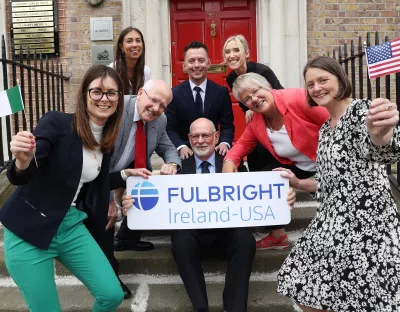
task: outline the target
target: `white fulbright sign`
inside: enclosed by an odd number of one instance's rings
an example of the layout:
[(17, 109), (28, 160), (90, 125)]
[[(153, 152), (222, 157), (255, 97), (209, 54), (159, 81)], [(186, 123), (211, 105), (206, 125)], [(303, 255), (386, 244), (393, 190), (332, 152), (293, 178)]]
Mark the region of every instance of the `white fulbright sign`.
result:
[(281, 177), (279, 172), (248, 172), (246, 173), (228, 173), (151, 176), (146, 180), (140, 177), (128, 177), (127, 182), (127, 194), (132, 194), (135, 200), (134, 205), (128, 211), (128, 228), (133, 229), (191, 229), (212, 228), (251, 227), (269, 225), (280, 225), (289, 224), (291, 217), (290, 208), (286, 200), (289, 187), (288, 180)]

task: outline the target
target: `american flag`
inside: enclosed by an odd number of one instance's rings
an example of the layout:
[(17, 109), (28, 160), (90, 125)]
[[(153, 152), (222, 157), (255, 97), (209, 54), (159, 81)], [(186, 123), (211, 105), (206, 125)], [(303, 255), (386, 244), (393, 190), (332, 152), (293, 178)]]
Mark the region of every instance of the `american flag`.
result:
[(400, 72), (400, 38), (395, 39), (376, 46), (366, 47), (366, 53), (368, 69), (370, 79), (376, 78), (393, 73)]

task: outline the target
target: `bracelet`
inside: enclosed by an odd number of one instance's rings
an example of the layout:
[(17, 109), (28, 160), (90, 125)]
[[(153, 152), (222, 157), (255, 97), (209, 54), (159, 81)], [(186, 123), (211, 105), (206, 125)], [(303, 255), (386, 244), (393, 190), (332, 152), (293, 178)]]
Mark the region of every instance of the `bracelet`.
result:
[(178, 164), (173, 162), (171, 162), (167, 164), (172, 165), (174, 165), (172, 166), (178, 167)]
[(115, 200), (111, 200), (110, 199), (109, 204), (116, 203), (116, 201)]
[(233, 160), (231, 159), (224, 159), (223, 162), (223, 164), (229, 161), (233, 162)]
[(122, 179), (125, 181), (126, 181), (128, 177), (127, 176), (124, 169), (122, 171), (121, 169), (121, 173), (120, 171)]

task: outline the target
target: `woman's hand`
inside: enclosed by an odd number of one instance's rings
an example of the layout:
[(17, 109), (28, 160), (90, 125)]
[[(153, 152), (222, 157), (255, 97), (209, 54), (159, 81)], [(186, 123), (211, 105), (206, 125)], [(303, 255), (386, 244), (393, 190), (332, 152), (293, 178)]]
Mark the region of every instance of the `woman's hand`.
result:
[(132, 196), (127, 194), (122, 196), (122, 212), (124, 216), (127, 216), (128, 210), (129, 209), (133, 206), (134, 200)]
[(132, 176), (139, 176), (145, 179), (149, 179), (147, 178), (152, 175), (152, 172), (151, 172), (145, 168), (140, 168), (138, 169), (125, 169), (125, 173), (127, 177)]
[(288, 191), (287, 199), (288, 205), (289, 205), (291, 210), (294, 208), (294, 204), (296, 200), (296, 193), (292, 187), (290, 187)]
[(281, 171), (281, 177), (286, 178), (290, 181), (289, 182), (290, 186), (297, 188), (298, 184), (299, 184), (299, 180), (296, 176), (290, 169), (282, 168), (276, 168), (272, 170), (275, 171)]
[(247, 110), (245, 114), (246, 122), (246, 124), (249, 124), (252, 120), (254, 112), (250, 110)]
[(222, 173), (225, 173), (238, 172), (238, 170), (235, 164), (232, 160), (227, 160), (223, 162)]
[(16, 159), (16, 165), (17, 169), (21, 170), (25, 170), (29, 165), (33, 157), (36, 145), (35, 138), (33, 134), (27, 131), (20, 131), (16, 135), (12, 137), (12, 141), (10, 143), (10, 150)]
[(366, 122), (368, 131), (370, 135), (372, 143), (378, 146), (383, 146), (388, 144), (391, 139), (393, 135), (393, 128), (398, 124), (399, 118), (399, 113), (396, 104), (390, 102), (388, 99), (379, 98), (372, 101), (370, 108), (368, 112)]

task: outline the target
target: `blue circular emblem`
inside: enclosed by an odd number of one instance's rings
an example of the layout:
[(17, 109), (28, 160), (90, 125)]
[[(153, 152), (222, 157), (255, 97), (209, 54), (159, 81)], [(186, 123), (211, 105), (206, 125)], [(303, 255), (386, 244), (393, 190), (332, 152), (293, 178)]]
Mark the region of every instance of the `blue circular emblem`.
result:
[(142, 210), (146, 210), (144, 211), (150, 210), (155, 207), (158, 201), (159, 197), (159, 193), (156, 187), (151, 183), (147, 181), (143, 181), (136, 184), (134, 186), (131, 192), (131, 194), (133, 197), (134, 201), (134, 205), (137, 209)]

